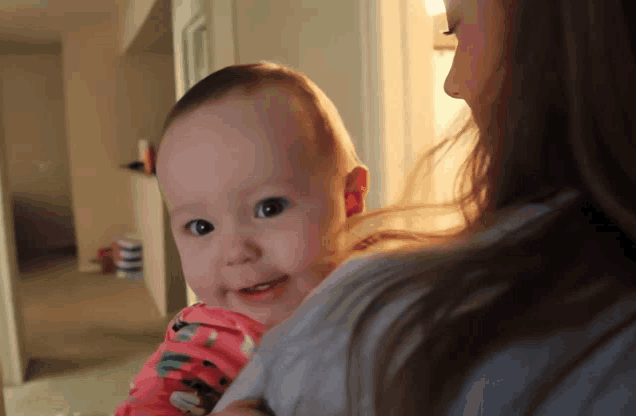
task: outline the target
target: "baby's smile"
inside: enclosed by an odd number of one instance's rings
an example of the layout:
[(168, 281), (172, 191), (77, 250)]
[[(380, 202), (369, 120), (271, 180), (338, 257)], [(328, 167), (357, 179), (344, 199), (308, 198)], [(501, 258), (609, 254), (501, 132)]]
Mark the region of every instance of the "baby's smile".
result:
[(285, 295), (288, 286), (290, 282), (290, 277), (286, 274), (274, 279), (246, 288), (241, 289), (237, 292), (242, 299), (246, 302), (254, 302), (261, 304), (265, 301), (276, 301)]

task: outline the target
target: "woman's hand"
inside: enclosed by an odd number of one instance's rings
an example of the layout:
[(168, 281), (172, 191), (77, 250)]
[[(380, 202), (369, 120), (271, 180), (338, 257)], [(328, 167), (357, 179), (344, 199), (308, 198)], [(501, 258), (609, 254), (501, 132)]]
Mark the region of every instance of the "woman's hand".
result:
[(276, 416), (267, 410), (261, 400), (240, 400), (235, 402), (234, 402), (224, 409), (222, 411), (213, 413), (209, 416)]

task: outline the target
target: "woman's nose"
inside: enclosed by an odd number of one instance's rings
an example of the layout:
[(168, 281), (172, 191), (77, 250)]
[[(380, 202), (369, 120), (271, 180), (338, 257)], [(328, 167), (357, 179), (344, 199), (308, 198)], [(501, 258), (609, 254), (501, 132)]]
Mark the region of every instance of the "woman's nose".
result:
[(459, 90), (459, 86), (455, 79), (455, 73), (454, 68), (451, 68), (446, 78), (444, 85), (444, 92), (452, 98), (458, 98), (456, 99), (462, 98)]

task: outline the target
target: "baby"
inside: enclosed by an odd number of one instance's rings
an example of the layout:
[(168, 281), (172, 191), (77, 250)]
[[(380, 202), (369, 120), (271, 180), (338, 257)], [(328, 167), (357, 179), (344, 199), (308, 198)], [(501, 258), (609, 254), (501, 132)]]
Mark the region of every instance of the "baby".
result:
[(172, 230), (180, 256), (186, 281), (203, 303), (184, 309), (171, 323), (164, 342), (135, 379), (129, 399), (120, 406), (116, 415), (167, 414), (207, 414), (250, 356), (252, 346), (258, 343), (263, 332), (290, 316), (307, 295), (319, 284), (341, 259), (336, 236), (349, 217), (364, 211), (368, 177), (367, 170), (357, 157), (354, 146), (334, 105), (324, 93), (305, 76), (280, 65), (263, 62), (255, 64), (233, 66), (217, 71), (198, 83), (179, 100), (168, 116), (157, 160), (157, 175), (169, 212)]

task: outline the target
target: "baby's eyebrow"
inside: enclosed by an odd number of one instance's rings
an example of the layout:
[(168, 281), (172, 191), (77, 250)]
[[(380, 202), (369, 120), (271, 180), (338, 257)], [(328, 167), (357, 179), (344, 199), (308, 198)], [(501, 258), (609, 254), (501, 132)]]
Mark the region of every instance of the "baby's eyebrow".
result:
[(298, 185), (294, 180), (294, 176), (288, 176), (290, 177), (272, 179), (268, 181), (261, 183), (255, 184), (251, 186), (246, 187), (239, 192), (240, 197), (245, 197), (250, 196), (256, 193), (263, 188), (269, 187), (273, 188), (282, 187), (288, 189), (292, 189), (296, 190)]
[(203, 208), (206, 204), (202, 202), (191, 202), (193, 203), (186, 204), (176, 207), (170, 211), (170, 216), (178, 215), (178, 214), (189, 211), (199, 210), (203, 210), (206, 208)]
[[(301, 192), (297, 189), (299, 184), (294, 183), (293, 178), (290, 176), (289, 178), (277, 179), (243, 188), (238, 193), (239, 198), (244, 199), (256, 193), (264, 187), (278, 188), (293, 189), (294, 192)], [(175, 207), (171, 210), (169, 210), (169, 214), (171, 217), (186, 212), (196, 211), (203, 212), (207, 212), (209, 207), (209, 202), (202, 200), (195, 201)], [(268, 195), (271, 196), (284, 196), (282, 195)]]

